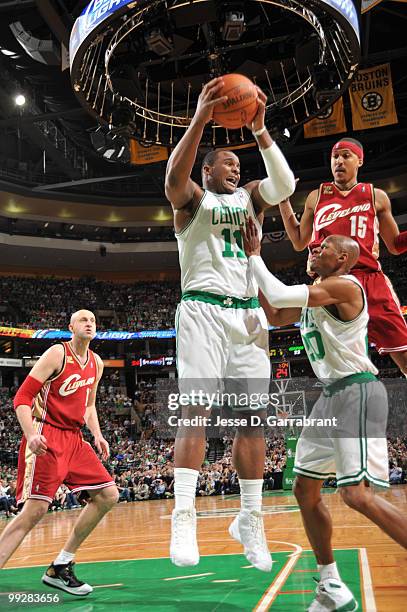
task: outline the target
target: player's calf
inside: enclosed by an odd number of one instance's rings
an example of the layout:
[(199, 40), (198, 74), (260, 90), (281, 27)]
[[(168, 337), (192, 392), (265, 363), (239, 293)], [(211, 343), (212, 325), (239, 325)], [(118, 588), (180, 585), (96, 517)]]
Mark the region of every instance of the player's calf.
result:
[(407, 518), (401, 514), (397, 508), (376, 494), (363, 482), (357, 485), (340, 488), (342, 498), (348, 506), (364, 515), (373, 522), (395, 541), (402, 546), (407, 549)]
[(2, 568), (27, 535), (44, 516), (48, 509), (48, 502), (39, 500), (27, 500), (21, 513), (14, 518), (7, 526), (2, 533), (0, 539), (0, 568)]

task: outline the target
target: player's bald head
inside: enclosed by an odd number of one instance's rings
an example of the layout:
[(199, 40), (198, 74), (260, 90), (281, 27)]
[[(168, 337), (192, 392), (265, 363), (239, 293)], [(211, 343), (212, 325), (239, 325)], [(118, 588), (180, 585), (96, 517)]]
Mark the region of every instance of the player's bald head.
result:
[(347, 256), (347, 262), (346, 269), (351, 270), (358, 260), (360, 255), (360, 251), (358, 243), (354, 240), (348, 236), (338, 235), (333, 235), (326, 238), (326, 242), (329, 242), (339, 255), (346, 254)]
[(82, 309), (75, 312), (71, 315), (70, 321), (70, 325), (72, 325), (78, 320), (83, 317), (89, 318), (93, 318), (93, 320), (95, 320), (95, 316), (93, 312), (90, 311), (85, 309)]

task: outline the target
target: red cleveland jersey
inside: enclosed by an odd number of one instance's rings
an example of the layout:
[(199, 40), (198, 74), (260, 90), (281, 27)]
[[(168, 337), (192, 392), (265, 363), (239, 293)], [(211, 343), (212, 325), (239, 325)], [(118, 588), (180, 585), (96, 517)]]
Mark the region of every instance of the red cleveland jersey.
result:
[(63, 429), (79, 429), (84, 423), (84, 416), (90, 391), (97, 378), (98, 368), (94, 353), (89, 348), (85, 365), (82, 367), (69, 342), (63, 344), (65, 354), (62, 369), (57, 375), (45, 382), (41, 390), (34, 400), (32, 416), (41, 421)]
[(360, 246), (360, 257), (353, 270), (360, 269), (360, 270), (377, 271), (382, 269), (378, 260), (379, 252), (379, 229), (374, 200), (374, 189), (372, 184), (358, 183), (345, 195), (338, 189), (334, 183), (324, 183), (320, 185), (318, 200), (314, 212), (313, 241), (321, 242), (327, 237), (333, 234), (351, 236)]

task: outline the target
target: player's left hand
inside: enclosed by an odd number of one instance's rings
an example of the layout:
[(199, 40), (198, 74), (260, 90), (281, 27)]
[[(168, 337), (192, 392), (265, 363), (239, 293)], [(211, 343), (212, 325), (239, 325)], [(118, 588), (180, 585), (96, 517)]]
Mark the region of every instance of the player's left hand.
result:
[(103, 460), (106, 460), (110, 455), (110, 450), (109, 445), (106, 439), (105, 440), (103, 436), (98, 436), (94, 438), (94, 442), (96, 447), (98, 451), (101, 455)]
[(246, 256), (249, 257), (253, 255), (260, 255), (261, 245), (257, 229), (252, 217), (249, 217), (246, 222), (246, 226), (241, 226), (241, 232), (243, 240), (243, 244)]
[(251, 123), (247, 124), (246, 127), (253, 132), (261, 130), (265, 124), (265, 114), (267, 97), (265, 93), (257, 86), (256, 86), (258, 97), (258, 107), (257, 112), (254, 118)]

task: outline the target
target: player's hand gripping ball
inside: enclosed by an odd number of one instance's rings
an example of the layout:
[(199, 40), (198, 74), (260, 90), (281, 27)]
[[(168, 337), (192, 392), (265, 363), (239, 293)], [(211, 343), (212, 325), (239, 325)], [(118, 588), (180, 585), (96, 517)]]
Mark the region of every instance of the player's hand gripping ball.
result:
[(226, 100), (216, 105), (213, 112), (213, 119), (216, 124), (229, 129), (238, 129), (252, 122), (258, 110), (258, 95), (256, 87), (252, 81), (246, 77), (240, 74), (227, 74), (221, 77), (224, 83), (223, 88), (217, 93), (218, 97), (228, 96)]

